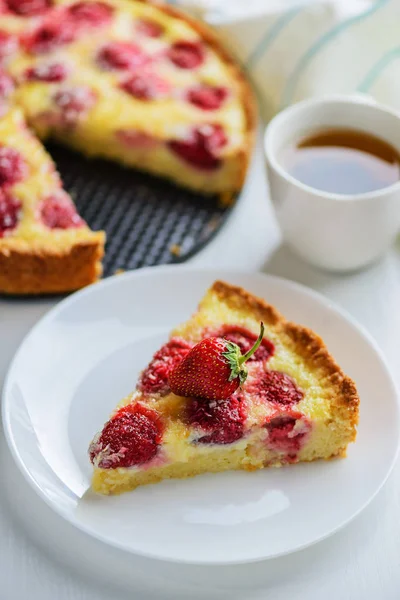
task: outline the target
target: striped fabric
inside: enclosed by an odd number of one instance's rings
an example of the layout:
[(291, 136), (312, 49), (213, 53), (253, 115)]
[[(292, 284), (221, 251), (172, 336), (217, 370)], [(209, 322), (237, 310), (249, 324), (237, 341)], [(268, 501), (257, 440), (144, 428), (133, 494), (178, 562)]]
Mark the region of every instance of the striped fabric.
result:
[(257, 89), (263, 116), (267, 120), (283, 107), (307, 97), (335, 93), (368, 93), (380, 101), (400, 110), (400, 0), (305, 0), (301, 1), (277, 0), (173, 0), (174, 4), (179, 4), (191, 9), (218, 28), (222, 37), (246, 68)]

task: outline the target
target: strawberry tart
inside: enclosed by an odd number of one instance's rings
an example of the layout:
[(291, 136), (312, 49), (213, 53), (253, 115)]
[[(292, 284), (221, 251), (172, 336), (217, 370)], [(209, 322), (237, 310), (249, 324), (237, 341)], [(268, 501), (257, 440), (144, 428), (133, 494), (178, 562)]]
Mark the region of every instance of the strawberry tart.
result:
[[(19, 107), (28, 125), (41, 140), (56, 139), (88, 156), (109, 158), (124, 164), (171, 180), (180, 185), (205, 194), (218, 194), (224, 202), (229, 202), (242, 185), (249, 161), (254, 129), (254, 109), (251, 91), (236, 63), (226, 54), (211, 31), (201, 24), (167, 6), (139, 0), (0, 0), (0, 119), (8, 119), (9, 107)], [(48, 255), (51, 265), (47, 265), (47, 251), (54, 237), (50, 236), (47, 244), (31, 246), (34, 261), (40, 248), (43, 277), (41, 284), (36, 286), (36, 279), (24, 275), (20, 283), (17, 274), (5, 284), (0, 281), (0, 292), (23, 293), (67, 291), (95, 280), (99, 272), (97, 265), (98, 253), (87, 270), (93, 277), (69, 279), (69, 270), (59, 273), (58, 285), (46, 284), (47, 271), (54, 268), (53, 254)], [(20, 241), (24, 248), (19, 264), (16, 250), (6, 271), (24, 272), (31, 267), (28, 258), (30, 239), (21, 223), (27, 209), (23, 196), (12, 227), (3, 223), (8, 220), (0, 207), (0, 237)], [(0, 259), (4, 264), (10, 254), (1, 241)], [(0, 136), (0, 151), (7, 141)]]
[(308, 329), (289, 322), (271, 306), (241, 289), (222, 282), (216, 282), (206, 294), (193, 317), (173, 331), (168, 342), (157, 351), (149, 364), (140, 375), (135, 391), (123, 400), (90, 444), (89, 453), (94, 469), (92, 485), (94, 491), (103, 494), (118, 494), (140, 486), (172, 478), (186, 478), (204, 473), (238, 469), (252, 470), (345, 456), (348, 444), (355, 440), (360, 400), (354, 382), (342, 372), (319, 337)]

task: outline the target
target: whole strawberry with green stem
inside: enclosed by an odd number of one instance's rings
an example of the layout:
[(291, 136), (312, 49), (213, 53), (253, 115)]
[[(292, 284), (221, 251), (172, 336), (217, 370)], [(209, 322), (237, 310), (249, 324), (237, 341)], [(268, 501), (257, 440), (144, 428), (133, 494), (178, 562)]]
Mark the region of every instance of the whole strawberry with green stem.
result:
[(194, 346), (178, 365), (174, 368), (169, 377), (169, 386), (176, 395), (187, 397), (194, 397), (212, 400), (221, 400), (230, 397), (240, 385), (244, 383), (247, 377), (247, 370), (244, 365), (247, 360), (256, 352), (262, 341), (264, 333), (264, 326), (261, 321), (259, 336), (251, 349), (243, 356), (238, 345), (221, 337), (212, 337), (204, 339)]

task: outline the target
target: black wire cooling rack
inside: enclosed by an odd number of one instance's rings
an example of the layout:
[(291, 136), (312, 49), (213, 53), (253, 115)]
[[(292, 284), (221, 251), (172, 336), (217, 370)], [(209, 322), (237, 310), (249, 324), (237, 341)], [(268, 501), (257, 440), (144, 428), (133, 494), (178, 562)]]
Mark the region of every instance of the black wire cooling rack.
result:
[(57, 166), (67, 191), (71, 193), (81, 215), (93, 229), (104, 229), (108, 235), (104, 263), (104, 276), (111, 275), (120, 269), (125, 270), (184, 261), (203, 247), (221, 227), (233, 208), (220, 206), (216, 197), (207, 198), (184, 190), (164, 181), (106, 161), (85, 159), (79, 154), (51, 143), (48, 148)]

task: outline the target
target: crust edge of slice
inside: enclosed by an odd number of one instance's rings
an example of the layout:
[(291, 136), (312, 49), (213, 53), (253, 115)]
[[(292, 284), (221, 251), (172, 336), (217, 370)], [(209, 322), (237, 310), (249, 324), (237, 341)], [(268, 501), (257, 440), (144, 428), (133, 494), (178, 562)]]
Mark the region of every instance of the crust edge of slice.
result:
[(355, 427), (358, 422), (359, 397), (355, 383), (350, 377), (346, 375), (330, 354), (322, 338), (308, 328), (286, 320), (274, 307), (238, 286), (234, 286), (219, 280), (214, 283), (209, 291), (217, 295), (220, 301), (243, 311), (252, 312), (254, 316), (272, 326), (281, 335), (286, 337), (293, 350), (305, 360), (307, 364), (319, 370), (322, 378), (327, 379), (332, 390), (331, 404), (335, 405), (338, 410), (344, 410), (348, 412), (351, 424), (354, 428), (354, 440), (356, 436)]

